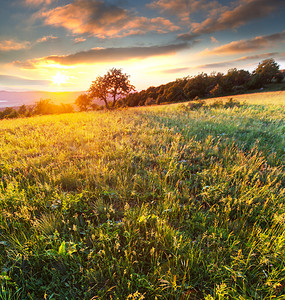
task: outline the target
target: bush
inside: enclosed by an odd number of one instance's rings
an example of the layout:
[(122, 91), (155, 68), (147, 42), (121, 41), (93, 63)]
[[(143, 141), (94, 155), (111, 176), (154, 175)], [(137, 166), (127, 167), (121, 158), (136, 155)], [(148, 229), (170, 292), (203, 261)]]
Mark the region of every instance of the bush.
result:
[(41, 99), (40, 101), (36, 102), (36, 104), (34, 110), (34, 114), (40, 115), (44, 115), (56, 113), (56, 107), (50, 99)]
[(146, 105), (151, 105), (156, 104), (156, 100), (152, 98), (150, 98), (150, 97), (146, 99), (145, 104)]
[(17, 118), (18, 116), (18, 114), (16, 110), (11, 107), (9, 107), (5, 108), (1, 113), (0, 111), (0, 119), (6, 119)]
[(55, 106), (56, 109), (56, 113), (70, 113), (74, 112), (74, 108), (73, 108), (72, 104), (65, 104), (61, 103), (60, 106)]
[(90, 107), (92, 103), (92, 99), (86, 94), (83, 94), (79, 95), (75, 101), (75, 104), (79, 107), (80, 111), (87, 111), (89, 107)]
[(214, 108), (219, 108), (223, 107), (223, 101), (221, 100), (216, 100), (211, 104), (208, 106)]
[(95, 111), (103, 110), (104, 108), (104, 107), (99, 105), (95, 103), (92, 103), (91, 106), (92, 110)]
[(201, 101), (201, 100), (197, 102), (189, 102), (187, 106), (188, 109), (191, 110), (195, 110), (200, 108), (204, 106), (205, 102), (206, 101)]
[(224, 105), (225, 108), (230, 108), (237, 107), (241, 106), (241, 103), (239, 101), (232, 98), (230, 98)]
[(21, 116), (26, 116), (26, 115), (28, 111), (27, 107), (25, 106), (27, 105), (23, 105), (19, 107), (18, 111), (18, 115)]

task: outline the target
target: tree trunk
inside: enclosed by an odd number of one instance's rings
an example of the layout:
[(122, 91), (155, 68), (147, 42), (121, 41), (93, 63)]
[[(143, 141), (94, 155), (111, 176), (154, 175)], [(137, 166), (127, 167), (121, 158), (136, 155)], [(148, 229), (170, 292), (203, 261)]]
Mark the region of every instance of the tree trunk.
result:
[(116, 94), (114, 94), (113, 97), (113, 102), (112, 107), (114, 107), (116, 102)]
[(109, 110), (109, 107), (107, 99), (103, 99), (105, 103), (106, 108)]

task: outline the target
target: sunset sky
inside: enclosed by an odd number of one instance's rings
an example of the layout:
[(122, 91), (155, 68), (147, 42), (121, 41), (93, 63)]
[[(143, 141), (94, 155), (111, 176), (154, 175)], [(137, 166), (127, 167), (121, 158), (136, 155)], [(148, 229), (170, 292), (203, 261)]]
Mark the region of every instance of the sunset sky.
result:
[(277, 61), (281, 68), (285, 68), (285, 0), (147, 0), (111, 0), (107, 1), (91, 0), (2, 0), (0, 14), (0, 90), (86, 91), (98, 75), (104, 75), (108, 69), (115, 67), (130, 75), (130, 81), (139, 90), (203, 72), (210, 73), (214, 71), (226, 72), (233, 67), (246, 69), (251, 71), (264, 59), (271, 57)]

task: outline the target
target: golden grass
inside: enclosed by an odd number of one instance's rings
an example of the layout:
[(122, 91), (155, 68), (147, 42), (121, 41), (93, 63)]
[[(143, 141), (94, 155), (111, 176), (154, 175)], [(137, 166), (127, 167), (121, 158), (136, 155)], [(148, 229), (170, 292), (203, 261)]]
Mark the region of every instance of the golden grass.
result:
[(241, 102), (245, 102), (244, 101), (248, 104), (259, 105), (285, 105), (285, 91), (277, 91), (273, 92), (267, 92), (253, 93), (237, 95), (213, 98), (206, 101), (211, 103), (217, 100), (221, 100), (225, 101), (230, 98), (233, 98)]
[[(111, 111), (84, 112), (0, 121), (0, 267), (2, 271), (0, 278), (0, 299), (162, 299), (202, 299), (212, 300), (225, 299), (284, 299), (285, 289), (285, 171), (285, 120), (284, 91), (233, 96), (232, 98), (249, 104), (230, 108), (223, 106), (191, 109), (188, 105), (180, 104), (141, 107)], [(224, 104), (231, 97), (222, 97)]]

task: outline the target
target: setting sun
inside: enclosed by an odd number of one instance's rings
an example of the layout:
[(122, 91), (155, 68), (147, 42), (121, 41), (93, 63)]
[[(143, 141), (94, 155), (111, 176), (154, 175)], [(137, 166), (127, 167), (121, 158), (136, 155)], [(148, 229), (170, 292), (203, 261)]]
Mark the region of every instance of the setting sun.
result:
[(58, 72), (52, 79), (53, 83), (59, 86), (67, 82), (68, 77), (64, 74), (60, 72)]

